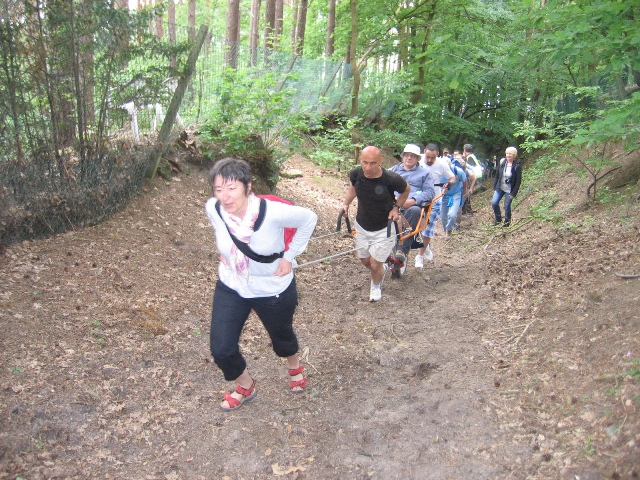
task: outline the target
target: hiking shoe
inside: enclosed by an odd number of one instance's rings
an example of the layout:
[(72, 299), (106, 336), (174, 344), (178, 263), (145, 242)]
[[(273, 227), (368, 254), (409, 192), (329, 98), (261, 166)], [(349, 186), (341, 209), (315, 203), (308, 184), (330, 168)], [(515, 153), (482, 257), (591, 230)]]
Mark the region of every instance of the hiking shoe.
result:
[(498, 226), (501, 222), (501, 220), (495, 220), (492, 222), (492, 226)]
[(381, 286), (376, 286), (372, 285), (370, 289), (370, 302), (376, 302), (381, 300)]
[(420, 269), (424, 268), (424, 257), (421, 255), (416, 255), (414, 260), (414, 264), (415, 268), (420, 268)]
[(505, 223), (504, 221), (503, 227), (509, 227), (511, 223), (509, 220), (505, 220)]
[(430, 246), (428, 245), (425, 251), (424, 256), (425, 257), (427, 261), (433, 261), (433, 253)]

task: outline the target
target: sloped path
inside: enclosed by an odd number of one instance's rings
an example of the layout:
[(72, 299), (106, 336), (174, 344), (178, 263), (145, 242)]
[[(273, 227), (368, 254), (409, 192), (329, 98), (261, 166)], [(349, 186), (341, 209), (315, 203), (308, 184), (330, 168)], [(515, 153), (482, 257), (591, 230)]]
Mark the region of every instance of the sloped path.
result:
[[(527, 384), (534, 376), (525, 363), (510, 368), (509, 346), (500, 335), (521, 323), (529, 304), (501, 293), (503, 274), (490, 254), (513, 255), (515, 246), (499, 238), (487, 250), (486, 209), (465, 220), (463, 232), (447, 242), (441, 237), (434, 238), (435, 261), (421, 272), (410, 267), (406, 277), (398, 281), (386, 280), (381, 303), (368, 303), (368, 274), (352, 254), (298, 270), (300, 302), (296, 323), (311, 382), (307, 394), (295, 395), (288, 393), (286, 367), (272, 352), (262, 326), (252, 316), (242, 337), (243, 350), (258, 381), (258, 397), (238, 411), (227, 415), (218, 409), (222, 390), (228, 388), (208, 353), (208, 321), (216, 272), (213, 234), (202, 209), (208, 196), (205, 171), (198, 171), (170, 182), (156, 181), (126, 209), (102, 225), (8, 248), (0, 266), (0, 478), (33, 478), (264, 479), (287, 474), (287, 478), (474, 479), (573, 478), (574, 473), (615, 471), (617, 460), (580, 463), (581, 445), (566, 448), (547, 442), (554, 435), (546, 402), (534, 404), (545, 412), (547, 425), (528, 404), (530, 398), (549, 400), (543, 387), (532, 394)], [(298, 159), (293, 165), (304, 170), (304, 178), (281, 181), (279, 194), (319, 213), (318, 235), (333, 231), (346, 182), (343, 176), (332, 176)], [(353, 247), (352, 239), (333, 236), (312, 243), (300, 263)], [(628, 311), (626, 341), (637, 342), (637, 312)], [(552, 343), (536, 325), (528, 331), (541, 346)], [(636, 417), (627, 419), (626, 426), (638, 425)], [(561, 405), (565, 398), (559, 390), (555, 397)], [(625, 460), (637, 450), (628, 446)], [(576, 410), (584, 404), (576, 393)]]

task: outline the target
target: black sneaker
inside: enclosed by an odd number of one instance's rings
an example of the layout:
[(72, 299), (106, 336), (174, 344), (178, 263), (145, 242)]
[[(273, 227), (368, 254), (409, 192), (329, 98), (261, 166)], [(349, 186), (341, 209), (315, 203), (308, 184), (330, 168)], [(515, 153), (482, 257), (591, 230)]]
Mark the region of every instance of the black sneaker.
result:
[(504, 225), (503, 223), (503, 227), (509, 227), (511, 223), (510, 220), (505, 220)]

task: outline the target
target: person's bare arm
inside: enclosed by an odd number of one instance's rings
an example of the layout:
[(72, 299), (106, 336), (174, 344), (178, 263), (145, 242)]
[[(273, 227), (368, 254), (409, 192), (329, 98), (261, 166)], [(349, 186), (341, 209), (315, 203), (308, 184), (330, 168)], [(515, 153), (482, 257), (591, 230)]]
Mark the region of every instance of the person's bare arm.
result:
[(473, 192), (473, 190), (477, 180), (476, 176), (472, 173), (469, 173), (470, 183), (469, 190), (468, 188), (468, 193), (470, 196)]
[(355, 186), (351, 185), (348, 190), (346, 194), (345, 199), (343, 203), (342, 208), (344, 211), (344, 215), (346, 218), (348, 210), (351, 203), (356, 197), (356, 193)]

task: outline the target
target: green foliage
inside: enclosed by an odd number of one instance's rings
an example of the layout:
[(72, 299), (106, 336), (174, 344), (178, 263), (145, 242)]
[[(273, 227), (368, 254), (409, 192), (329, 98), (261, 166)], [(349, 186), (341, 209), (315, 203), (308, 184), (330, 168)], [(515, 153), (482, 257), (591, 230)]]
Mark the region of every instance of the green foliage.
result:
[(291, 113), (291, 98), (295, 92), (285, 89), (277, 90), (278, 79), (274, 74), (258, 75), (239, 73), (227, 68), (222, 76), (218, 93), (220, 101), (213, 106), (209, 119), (201, 130), (201, 139), (213, 143), (205, 154), (213, 157), (218, 151), (224, 156), (235, 156), (246, 160), (255, 165), (258, 171), (272, 186), (276, 185), (280, 166), (287, 154), (300, 147), (303, 133), (307, 130), (307, 118), (301, 113)]
[(562, 220), (562, 214), (559, 212), (555, 212), (551, 210), (558, 200), (556, 192), (549, 191), (546, 198), (544, 198), (538, 203), (530, 206), (529, 212), (531, 216), (536, 220), (544, 222), (549, 222), (555, 224), (559, 224)]
[(640, 360), (636, 359), (632, 359), (631, 362), (632, 365), (630, 369), (624, 372), (625, 376), (630, 376), (633, 380), (637, 381), (640, 380)]
[(429, 141), (440, 141), (443, 137), (435, 138), (431, 137), (429, 134), (436, 134), (438, 130), (431, 128), (430, 119), (432, 117), (433, 107), (426, 104), (420, 104), (416, 105), (406, 102), (405, 103), (397, 105), (396, 109), (387, 122), (387, 125), (392, 126), (393, 130), (407, 138), (411, 138), (410, 143), (426, 143)]
[(355, 144), (353, 142), (354, 132), (360, 120), (356, 117), (337, 119), (337, 126), (326, 130), (324, 134), (314, 137), (317, 144), (310, 156), (311, 160), (322, 168), (337, 168), (339, 172), (346, 165), (350, 164), (353, 157), (353, 152)]
[(402, 148), (408, 143), (415, 143), (417, 140), (413, 137), (395, 130), (387, 129), (376, 130), (370, 127), (367, 127), (362, 129), (363, 136), (367, 139), (367, 143), (383, 148), (397, 149)]
[(612, 101), (608, 103), (609, 109), (601, 109), (593, 112), (594, 120), (587, 124), (576, 130), (574, 137), (571, 142), (572, 145), (591, 145), (615, 141), (621, 141), (625, 142), (627, 148), (632, 148), (636, 147), (640, 138), (640, 93), (636, 93), (628, 99), (617, 101)]
[[(554, 149), (559, 147), (559, 141), (554, 135), (554, 124), (550, 122), (547, 116), (543, 113), (540, 117), (544, 120), (542, 124), (537, 124), (533, 121), (528, 119), (521, 122), (514, 122), (514, 134), (519, 138), (523, 139), (520, 143), (520, 147), (523, 152), (531, 153), (539, 149), (545, 149), (550, 148)], [(550, 116), (555, 116), (552, 112)]]
[(149, 30), (149, 22), (163, 11), (161, 5), (135, 12), (115, 7), (112, 2), (13, 2), (14, 12), (0, 25), (0, 48), (3, 67), (0, 71), (0, 112), (4, 127), (0, 142), (0, 161), (27, 163), (39, 160), (58, 164), (58, 172), (64, 177), (63, 161), (86, 163), (90, 157), (87, 152), (102, 152), (106, 141), (108, 112), (127, 102), (144, 98), (146, 103), (160, 101), (163, 83), (177, 72), (167, 66), (170, 55), (184, 52), (185, 44), (169, 45), (158, 40)]
[[(518, 119), (517, 133), (523, 136), (526, 150), (556, 145), (590, 148), (607, 142), (625, 141), (630, 148), (636, 144), (640, 134), (640, 100), (637, 93), (628, 97), (624, 87), (630, 82), (635, 84), (640, 76), (640, 62), (637, 54), (640, 35), (637, 25), (640, 14), (637, 2), (576, 0), (572, 2), (553, 1), (540, 8), (532, 8), (525, 14), (516, 17), (516, 29), (527, 33), (526, 41), (508, 57), (515, 70), (523, 73), (523, 84), (526, 88), (526, 117)], [(559, 115), (556, 111), (561, 109), (572, 115)]]
[(598, 453), (593, 441), (592, 437), (588, 436), (586, 438), (586, 442), (583, 451), (584, 455), (588, 457), (592, 457)]
[(633, 197), (633, 190), (631, 187), (627, 187), (624, 191), (617, 191), (612, 189), (608, 186), (604, 186), (597, 190), (597, 194), (595, 200), (599, 203), (604, 205), (611, 204), (618, 205), (622, 204), (626, 202)]
[(572, 75), (575, 79), (583, 73), (591, 77), (595, 67), (607, 72), (617, 72), (631, 61), (632, 68), (639, 69), (638, 60), (632, 56), (640, 42), (640, 32), (637, 27), (638, 13), (638, 6), (636, 2), (622, 2), (614, 0), (604, 0), (595, 2), (590, 0), (578, 0), (571, 2), (550, 2), (545, 8), (531, 9), (528, 15), (522, 18), (535, 33), (529, 48), (532, 52), (545, 53), (535, 58), (534, 66), (547, 66), (566, 69), (566, 75)]
[(552, 176), (555, 169), (561, 167), (555, 155), (543, 155), (536, 160), (533, 164), (524, 169), (523, 174), (523, 183), (530, 184), (539, 184), (543, 182), (545, 178), (548, 178), (551, 174)]

